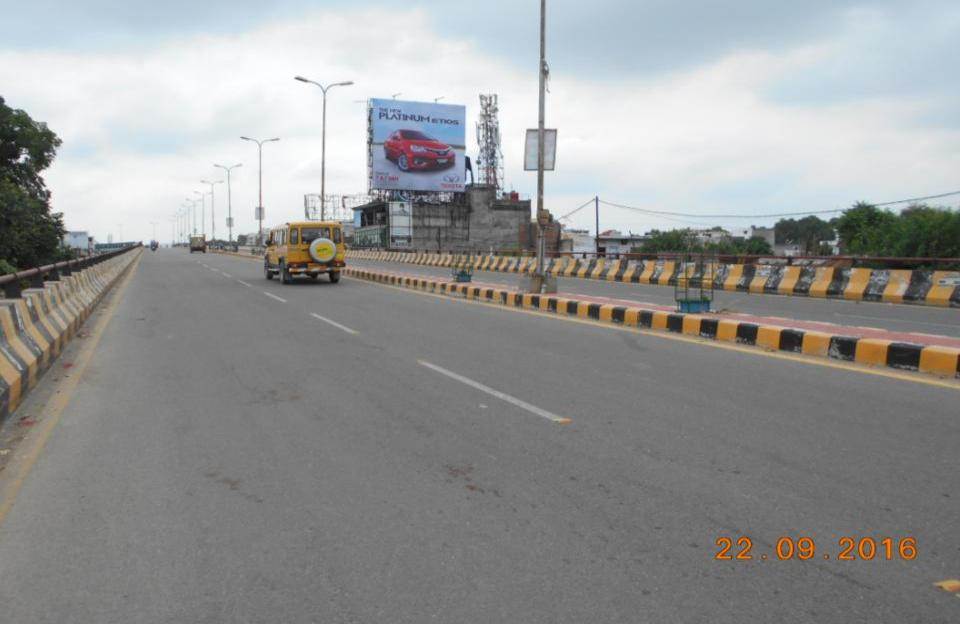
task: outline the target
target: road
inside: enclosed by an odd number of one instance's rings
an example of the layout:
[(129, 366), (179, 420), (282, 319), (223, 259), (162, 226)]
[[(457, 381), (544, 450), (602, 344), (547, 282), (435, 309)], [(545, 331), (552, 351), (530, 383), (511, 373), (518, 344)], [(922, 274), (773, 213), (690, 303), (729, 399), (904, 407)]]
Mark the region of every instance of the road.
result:
[[(679, 339), (411, 292), (346, 278), (339, 284), (265, 281), (255, 260), (166, 250), (145, 255), (124, 290), (116, 293), (116, 309), (54, 430), (0, 528), (0, 622), (385, 622), (711, 622), (958, 622), (960, 601), (932, 584), (960, 576), (957, 390), (899, 378), (693, 343)], [(839, 537), (916, 537), (920, 548), (916, 560), (836, 561)], [(810, 561), (777, 561), (774, 551), (779, 536), (815, 537), (818, 555)], [(749, 535), (754, 544), (752, 561), (717, 561), (715, 540)], [(20, 410), (32, 414), (41, 392)]]
[[(911, 332), (960, 337), (960, 309), (925, 306), (772, 295), (759, 295), (739, 292), (715, 291), (715, 308), (761, 316), (777, 316), (800, 320), (825, 322), (843, 325), (873, 327), (898, 332)], [(558, 289), (565, 292), (632, 300), (659, 305), (674, 305), (674, 291), (672, 287), (643, 284), (628, 284), (578, 278), (558, 278)], [(364, 260), (351, 260), (353, 266), (434, 276), (449, 277), (451, 269), (400, 263)], [(485, 271), (477, 271), (474, 276), (477, 281), (518, 287), (522, 275)]]

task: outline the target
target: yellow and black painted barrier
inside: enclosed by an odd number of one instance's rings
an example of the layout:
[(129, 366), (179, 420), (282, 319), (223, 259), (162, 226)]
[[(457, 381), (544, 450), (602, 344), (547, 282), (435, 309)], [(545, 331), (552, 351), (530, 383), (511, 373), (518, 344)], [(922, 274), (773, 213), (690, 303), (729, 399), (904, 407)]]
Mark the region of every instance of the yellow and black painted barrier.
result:
[(574, 316), (595, 321), (676, 333), (712, 340), (757, 346), (765, 349), (854, 362), (874, 366), (916, 371), (953, 379), (960, 377), (960, 348), (932, 345), (921, 345), (874, 338), (856, 337), (756, 323), (710, 315), (687, 314), (601, 303), (585, 300), (547, 295), (524, 294), (509, 290), (384, 272), (347, 266), (345, 274), (355, 278), (444, 295), (568, 316)]
[(136, 247), (130, 251), (71, 274), (60, 276), (58, 280), (44, 282), (43, 287), (24, 290), (18, 299), (0, 299), (0, 423), (18, 407), (27, 393), (33, 389), (42, 373), (46, 371), (68, 342), (76, 333), (97, 304), (142, 252), (142, 248)]
[[(905, 270), (832, 267), (808, 265), (720, 264), (714, 277), (714, 289), (758, 294), (771, 294), (952, 307), (960, 307), (960, 271)], [(546, 270), (553, 275), (619, 282), (672, 286), (688, 267), (674, 260), (639, 260), (559, 257), (548, 259)], [(420, 253), (350, 250), (347, 255), (351, 258), (457, 268), (469, 266), (475, 269), (514, 273), (527, 273), (533, 269), (533, 258), (489, 255)]]

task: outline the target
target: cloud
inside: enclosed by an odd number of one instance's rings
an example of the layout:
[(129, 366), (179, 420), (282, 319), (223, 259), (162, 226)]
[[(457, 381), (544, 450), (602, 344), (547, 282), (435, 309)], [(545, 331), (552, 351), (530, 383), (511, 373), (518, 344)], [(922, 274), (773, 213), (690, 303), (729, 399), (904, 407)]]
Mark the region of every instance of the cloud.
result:
[[(297, 73), (322, 81), (354, 80), (355, 86), (329, 92), (327, 186), (329, 194), (362, 192), (366, 187), (364, 106), (354, 101), (401, 92), (405, 98), (468, 104), (468, 127), (473, 127), (479, 93), (499, 92), (508, 184), (528, 195), (534, 192), (535, 176), (520, 170), (523, 131), (536, 123), (536, 67), (514, 63), (476, 38), (463, 39), (428, 9), (391, 9), (387, 31), (383, 10), (340, 8), (275, 19), (241, 31), (168, 36), (161, 43), (132, 49), (53, 50), (17, 48), (0, 52), (0, 79), (7, 102), (46, 122), (65, 139), (61, 155), (47, 176), (57, 210), (64, 210), (70, 228), (93, 230), (102, 239), (122, 223), (125, 237), (150, 238), (150, 221), (160, 222), (162, 237), (169, 237), (169, 218), (204, 180), (219, 175), (212, 163), (244, 162), (233, 176), (233, 206), (240, 233), (255, 230), (256, 148), (238, 136), (281, 136), (281, 142), (264, 147), (264, 197), (269, 223), (302, 215), (303, 193), (320, 191), (320, 91), (291, 79)], [(566, 72), (556, 62), (548, 102), (548, 125), (559, 128), (558, 170), (547, 176), (547, 206), (560, 216), (594, 196), (649, 208), (693, 212), (756, 213), (841, 207), (857, 199), (886, 199), (951, 190), (955, 184), (957, 131), (923, 122), (942, 113), (949, 100), (932, 90), (903, 92), (894, 87), (832, 99), (782, 95), (794, 76), (806, 77), (804, 94), (825, 87), (816, 76), (847, 57), (852, 68), (861, 63), (849, 52), (873, 40), (863, 21), (847, 20), (828, 33), (765, 49), (759, 39), (738, 48), (733, 34), (716, 55), (693, 60), (678, 70), (631, 74), (614, 81), (606, 73)], [(639, 230), (678, 224), (605, 207), (600, 227)], [(218, 234), (224, 233), (225, 194), (217, 187)], [(592, 228), (592, 215), (583, 210), (571, 223)], [(618, 54), (647, 48), (638, 39), (635, 47), (612, 43)], [(475, 153), (475, 137), (468, 131), (468, 151)], [(892, 29), (886, 12), (874, 16)]]

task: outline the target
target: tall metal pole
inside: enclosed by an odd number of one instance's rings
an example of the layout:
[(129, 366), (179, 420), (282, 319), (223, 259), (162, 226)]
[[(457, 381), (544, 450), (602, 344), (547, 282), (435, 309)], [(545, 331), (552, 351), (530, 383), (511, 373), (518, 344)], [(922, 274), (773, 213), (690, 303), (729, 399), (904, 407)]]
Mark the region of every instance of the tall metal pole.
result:
[(258, 147), (258, 200), (257, 213), (259, 226), (258, 229), (258, 244), (262, 244), (263, 238), (262, 234), (264, 210), (263, 206), (262, 183), (262, 147), (265, 142), (275, 142), (281, 140), (277, 137), (263, 140), (242, 136), (239, 139), (256, 143)]
[(595, 196), (595, 230), (596, 234), (595, 239), (595, 253), (599, 258), (599, 236), (600, 232), (599, 227), (599, 200), (598, 196)]
[(538, 276), (542, 276), (544, 267), (545, 241), (543, 226), (540, 222), (540, 216), (543, 210), (544, 180), (545, 123), (545, 89), (546, 61), (545, 56), (546, 0), (541, 0), (540, 25), (539, 91), (538, 142), (537, 202), (538, 242), (537, 251), (536, 272)]
[(305, 78), (301, 76), (295, 76), (295, 80), (302, 82), (313, 84), (321, 89), (323, 98), (322, 109), (322, 144), (321, 167), (321, 220), (325, 220), (325, 140), (326, 118), (326, 111), (327, 91), (332, 88), (338, 86), (348, 86), (353, 84), (353, 81), (348, 81), (336, 83), (332, 83), (325, 86), (320, 83)]
[(326, 114), (327, 90), (326, 88), (322, 88), (322, 98), (323, 102), (322, 107), (322, 145), (321, 168), (321, 221), (325, 221), (325, 158)]
[(215, 167), (222, 169), (226, 172), (227, 176), (228, 202), (228, 215), (227, 222), (229, 234), (228, 235), (228, 241), (232, 244), (232, 229), (233, 225), (232, 212), (232, 202), (231, 179), (231, 172), (233, 168), (242, 167), (242, 162), (229, 167), (218, 164), (214, 164)]
[(212, 227), (211, 236), (211, 240), (216, 240), (215, 231), (215, 198), (214, 189), (216, 184), (223, 183), (223, 180), (211, 182), (206, 180), (201, 180), (201, 183), (206, 184), (210, 186), (211, 204), (211, 223)]

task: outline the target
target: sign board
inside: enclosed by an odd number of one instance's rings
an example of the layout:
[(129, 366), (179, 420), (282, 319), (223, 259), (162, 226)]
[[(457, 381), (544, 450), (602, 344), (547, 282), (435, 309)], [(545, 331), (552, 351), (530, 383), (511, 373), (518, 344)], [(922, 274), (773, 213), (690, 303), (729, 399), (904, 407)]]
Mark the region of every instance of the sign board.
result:
[(389, 202), (388, 212), (389, 222), (389, 246), (392, 248), (406, 248), (411, 246), (412, 242), (412, 204), (409, 202)]
[[(524, 157), (524, 170), (529, 171), (538, 171), (538, 153), (539, 133), (538, 129), (529, 129), (526, 131)], [(544, 171), (553, 171), (555, 168), (555, 164), (557, 137), (557, 129), (544, 129)]]
[(259, 207), (255, 207), (255, 215), (254, 219), (256, 220), (260, 220), (264, 218), (263, 215), (263, 207), (261, 206), (257, 206)]
[(234, 226), (234, 219), (231, 217), (227, 217), (226, 222), (226, 227), (231, 228)]
[(461, 105), (404, 101), (389, 99), (372, 99), (370, 103), (369, 124), (369, 148), (368, 161), (371, 167), (371, 189), (435, 192), (463, 192), (465, 188), (465, 165), (466, 107)]

